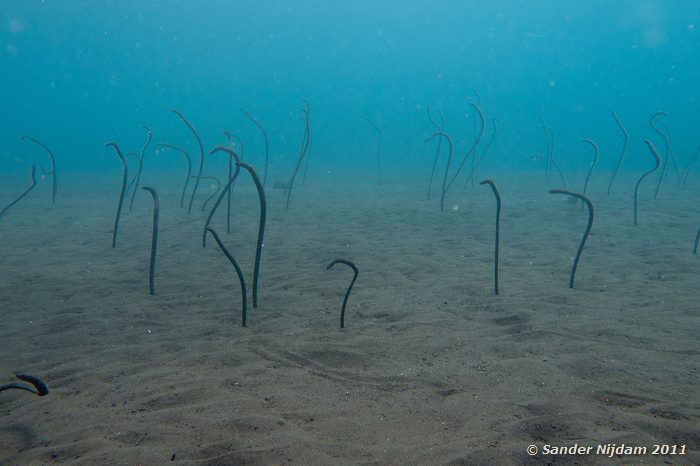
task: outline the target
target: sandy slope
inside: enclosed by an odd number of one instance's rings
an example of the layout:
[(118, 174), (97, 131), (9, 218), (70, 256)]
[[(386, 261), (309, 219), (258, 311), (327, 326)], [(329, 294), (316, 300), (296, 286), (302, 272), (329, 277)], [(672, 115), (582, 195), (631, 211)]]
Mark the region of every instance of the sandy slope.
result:
[[(20, 370), (44, 377), (52, 392), (42, 399), (17, 390), (0, 393), (0, 463), (5, 464), (550, 464), (700, 464), (700, 397), (699, 393), (700, 257), (689, 254), (700, 219), (700, 206), (669, 187), (654, 204), (644, 192), (638, 228), (631, 226), (630, 197), (593, 191), (597, 218), (576, 277), (576, 290), (567, 288), (569, 269), (586, 220), (585, 210), (545, 191), (540, 181), (499, 180), (503, 201), (500, 297), (492, 295), (493, 196), (486, 186), (451, 193), (447, 212), (439, 213), (437, 200), (425, 201), (423, 185), (353, 186), (349, 183), (299, 186), (289, 211), (284, 211), (281, 192), (270, 190), (269, 220), (263, 257), (259, 308), (249, 310), (249, 328), (240, 327), (240, 290), (232, 269), (212, 240), (206, 250), (200, 244), (203, 213), (185, 214), (179, 207), (176, 181), (171, 191), (154, 182), (163, 197), (156, 297), (148, 295), (147, 270), (150, 235), (150, 197), (143, 192), (132, 212), (124, 212), (117, 249), (109, 248), (116, 187), (112, 181), (67, 182), (56, 206), (50, 206), (45, 185), (0, 221), (1, 314), (0, 384), (12, 380), (12, 371)], [(614, 457), (526, 455), (526, 445), (625, 444), (651, 447), (658, 443), (686, 445), (687, 456)], [(234, 231), (224, 239), (245, 270), (250, 288), (257, 229), (257, 197), (247, 181), (235, 196)], [(345, 267), (324, 268), (336, 256), (355, 261), (361, 273), (350, 298), (345, 330), (338, 329), (341, 300), (353, 273)], [(223, 235), (225, 225), (219, 217), (214, 224)], [(3, 188), (3, 204), (15, 192)]]

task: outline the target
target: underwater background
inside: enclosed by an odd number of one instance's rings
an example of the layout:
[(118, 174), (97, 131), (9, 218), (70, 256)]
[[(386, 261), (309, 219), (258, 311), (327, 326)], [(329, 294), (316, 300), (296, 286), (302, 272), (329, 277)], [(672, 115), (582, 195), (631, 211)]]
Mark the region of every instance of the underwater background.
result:
[[(698, 109), (700, 3), (696, 1), (314, 1), (154, 1), (0, 0), (0, 387), (0, 465), (59, 464), (378, 464), (515, 465), (566, 464), (700, 464), (700, 254), (700, 145)], [(226, 151), (243, 158), (234, 181)], [(188, 154), (192, 172), (174, 147)]]
[(697, 25), (700, 9), (696, 1), (653, 1), (412, 2), (322, 1), (69, 1), (2, 1), (2, 84), (0, 95), (5, 106), (2, 170), (26, 170), (28, 151), (13, 135), (37, 134), (57, 152), (65, 169), (111, 169), (115, 161), (99, 147), (112, 138), (137, 147), (143, 140), (138, 124), (149, 124), (160, 139), (173, 141), (183, 129), (168, 111), (172, 106), (184, 112), (207, 141), (213, 141), (225, 127), (239, 135), (258, 156), (262, 147), (256, 130), (238, 109), (243, 107), (261, 120), (269, 133), (273, 170), (291, 171), (304, 129), (298, 116), (302, 97), (310, 101), (313, 112), (315, 162), (322, 168), (374, 169), (374, 135), (363, 115), (381, 124), (387, 172), (402, 177), (404, 172), (423, 175), (432, 162), (432, 150), (422, 142), (433, 128), (426, 118), (426, 108), (440, 109), (459, 149), (471, 142), (475, 125), (468, 105), (478, 91), (488, 123), (498, 117), (500, 130), (485, 164), (498, 168), (532, 168), (531, 155), (544, 155), (545, 140), (536, 117), (545, 110), (556, 133), (556, 153), (565, 171), (587, 170), (590, 159), (579, 139), (593, 136), (602, 148), (599, 170), (612, 169), (620, 152), (620, 134), (607, 109), (614, 109), (635, 137), (625, 167), (643, 170), (650, 160), (640, 140), (651, 135), (643, 126), (654, 111), (665, 110), (678, 157), (689, 157), (697, 142), (694, 120), (700, 64), (694, 57), (700, 43)]

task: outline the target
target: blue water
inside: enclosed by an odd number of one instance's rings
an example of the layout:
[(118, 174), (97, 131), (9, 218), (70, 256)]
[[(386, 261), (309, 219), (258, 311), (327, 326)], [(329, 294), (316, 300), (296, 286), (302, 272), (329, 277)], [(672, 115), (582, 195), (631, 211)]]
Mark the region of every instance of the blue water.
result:
[[(545, 139), (536, 119), (543, 110), (556, 138), (555, 156), (566, 173), (585, 171), (591, 159), (590, 150), (579, 141), (584, 137), (594, 138), (601, 146), (600, 172), (613, 168), (622, 146), (622, 137), (607, 109), (615, 109), (630, 133), (632, 143), (622, 173), (645, 170), (653, 162), (642, 141), (648, 137), (661, 146), (664, 141), (647, 128), (650, 114), (663, 109), (678, 164), (684, 166), (697, 143), (697, 113), (700, 61), (694, 56), (700, 48), (700, 4), (696, 1), (486, 1), (241, 1), (0, 1), (0, 98), (3, 104), (0, 170), (25, 174), (31, 163), (44, 162), (44, 153), (18, 140), (22, 134), (31, 134), (53, 148), (61, 170), (119, 170), (118, 160), (102, 144), (114, 139), (128, 151), (137, 151), (145, 140), (141, 124), (152, 126), (155, 140), (184, 145), (195, 157), (197, 148), (189, 132), (168, 109), (180, 109), (200, 132), (207, 149), (224, 141), (219, 132), (229, 130), (241, 137), (251, 162), (261, 168), (263, 143), (257, 130), (238, 109), (245, 108), (257, 117), (270, 135), (271, 176), (284, 179), (291, 173), (303, 137), (302, 98), (310, 101), (314, 134), (312, 170), (319, 176), (331, 170), (375, 170), (375, 134), (363, 117), (376, 121), (383, 131), (383, 163), (390, 183), (408, 175), (426, 178), (435, 149), (422, 141), (434, 131), (426, 116), (426, 107), (441, 109), (460, 158), (474, 137), (474, 117), (468, 105), (478, 95), (488, 124), (497, 117), (501, 128), (482, 167), (493, 176), (506, 169), (529, 169), (536, 165), (529, 157), (545, 154)], [(159, 160), (158, 169), (181, 167), (181, 159)]]
[[(700, 0), (437, 0), (0, 0), (0, 388), (20, 371), (42, 378), (51, 389), (47, 398), (0, 389), (0, 464), (591, 464), (700, 464), (698, 380), (698, 255), (691, 253), (700, 223), (700, 159), (681, 190), (677, 183), (700, 140), (698, 106), (700, 87)], [(231, 131), (244, 143), (236, 149), (263, 174), (263, 137), (240, 109), (247, 109), (266, 129), (270, 143), (265, 236), (261, 238), (259, 196), (246, 173), (213, 217), (217, 187), (208, 177), (182, 195), (183, 158), (155, 146), (162, 141), (186, 148), (197, 167), (196, 140), (172, 109), (180, 110), (200, 133), (206, 151), (226, 141), (221, 131)], [(426, 112), (441, 113), (456, 148), (450, 179), (476, 136), (476, 103), (485, 114), (486, 132), (476, 154), (483, 155), (496, 117), (499, 129), (474, 181), (493, 178), (504, 197), (502, 217), (490, 188), (463, 189), (472, 164), (468, 163), (439, 210), (446, 148), (444, 139), (430, 199), (425, 194), (438, 140), (424, 142), (435, 130)], [(139, 153), (147, 136), (142, 124), (152, 128), (153, 142), (144, 153), (142, 186), (154, 187), (160, 195), (158, 253), (152, 246), (154, 204), (150, 195), (135, 187), (117, 210), (123, 168), (107, 141), (115, 141), (125, 153)], [(526, 453), (527, 444), (542, 448), (544, 444), (676, 446), (689, 453), (607, 458)], [(540, 118), (554, 135), (553, 155), (573, 191), (580, 191), (593, 154), (582, 138), (594, 138), (601, 150), (589, 193), (595, 208), (586, 209), (574, 198), (547, 195), (547, 189), (563, 187), (556, 173), (545, 175), (547, 144)], [(59, 199), (51, 205), (49, 176), (3, 215), (3, 210), (29, 187), (28, 171), (33, 164), (48, 170), (47, 155), (23, 134), (44, 142), (56, 155)], [(288, 182), (304, 139), (304, 102), (310, 105), (311, 148), (308, 180), (297, 183), (287, 211), (284, 193), (271, 187)], [(639, 226), (633, 226), (632, 192), (639, 175), (654, 165), (644, 139), (651, 140), (668, 163), (668, 177), (657, 199), (652, 199), (658, 173), (645, 179), (639, 195)], [(242, 268), (245, 288), (212, 238), (201, 248), (206, 215)], [(632, 142), (611, 197), (604, 194), (624, 141), (610, 110), (617, 112)], [(206, 155), (203, 176), (226, 180), (226, 158)], [(360, 269), (351, 295), (345, 295), (352, 273), (346, 266), (326, 270), (335, 257), (350, 260)], [(377, 188), (377, 136), (374, 124), (382, 133), (382, 188)], [(252, 307), (255, 263), (260, 257), (260, 307)], [(661, 112), (655, 123), (670, 136), (671, 145), (649, 128), (651, 115)], [(248, 327), (242, 327), (243, 292), (247, 288)], [(346, 328), (339, 330), (339, 316), (346, 296)], [(593, 224), (584, 248), (580, 235)], [(129, 157), (129, 182), (137, 169)]]

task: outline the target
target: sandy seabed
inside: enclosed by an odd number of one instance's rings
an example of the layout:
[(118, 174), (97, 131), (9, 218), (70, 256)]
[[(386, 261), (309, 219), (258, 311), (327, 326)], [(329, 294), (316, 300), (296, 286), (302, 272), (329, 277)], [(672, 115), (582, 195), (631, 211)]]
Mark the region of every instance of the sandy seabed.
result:
[[(43, 398), (13, 389), (0, 393), (0, 465), (74, 464), (78, 465), (393, 464), (500, 465), (512, 464), (700, 464), (700, 256), (690, 253), (700, 219), (697, 185), (678, 191), (669, 184), (654, 202), (648, 185), (640, 197), (640, 225), (632, 226), (630, 184), (621, 185), (608, 197), (602, 184), (591, 190), (597, 216), (576, 276), (575, 289), (568, 289), (570, 267), (588, 217), (585, 209), (561, 195), (548, 195), (541, 175), (497, 180), (503, 197), (499, 296), (493, 295), (494, 198), (488, 186), (454, 187), (441, 214), (437, 193), (428, 202), (423, 184), (383, 186), (312, 182), (297, 186), (288, 212), (280, 190), (268, 190), (268, 215), (257, 309), (249, 308), (248, 328), (241, 327), (241, 293), (232, 267), (210, 237), (207, 249), (201, 248), (203, 194), (190, 215), (180, 208), (175, 178), (152, 184), (161, 192), (160, 233), (155, 297), (148, 294), (148, 259), (151, 229), (151, 200), (145, 192), (138, 192), (133, 210), (123, 212), (117, 248), (110, 247), (118, 177), (80, 181), (73, 176), (62, 180), (57, 204), (50, 205), (48, 183), (43, 183), (0, 220), (1, 383), (12, 381), (15, 370), (41, 376), (52, 390)], [(252, 184), (244, 180), (235, 192), (230, 235), (221, 214), (212, 222), (246, 273), (250, 297), (259, 205)], [(610, 444), (648, 447), (644, 455), (557, 455), (544, 453), (545, 445), (570, 446), (594, 446)], [(339, 329), (340, 306), (353, 272), (341, 264), (328, 271), (325, 265), (338, 256), (354, 261), (361, 272), (347, 304), (346, 329)], [(685, 446), (685, 455), (652, 455), (654, 445)], [(2, 188), (2, 206), (23, 189), (20, 181)], [(525, 449), (532, 444), (540, 451), (531, 457)]]

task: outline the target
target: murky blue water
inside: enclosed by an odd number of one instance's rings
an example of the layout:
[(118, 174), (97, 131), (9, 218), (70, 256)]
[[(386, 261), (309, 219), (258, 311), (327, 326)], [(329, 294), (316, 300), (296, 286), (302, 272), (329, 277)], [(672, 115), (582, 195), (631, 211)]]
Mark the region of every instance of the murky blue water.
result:
[[(663, 139), (648, 129), (650, 114), (663, 109), (679, 168), (685, 167), (697, 142), (697, 86), (700, 76), (700, 62), (693, 57), (700, 45), (700, 5), (695, 1), (530, 1), (526, 2), (318, 1), (0, 1), (0, 98), (3, 102), (0, 170), (25, 174), (32, 162), (46, 163), (43, 154), (18, 138), (29, 133), (54, 149), (61, 170), (119, 170), (118, 160), (102, 144), (115, 139), (127, 151), (138, 151), (145, 137), (141, 124), (152, 126), (155, 140), (186, 146), (196, 158), (196, 145), (189, 132), (168, 109), (179, 108), (201, 133), (206, 149), (224, 141), (220, 131), (229, 129), (241, 138), (248, 159), (259, 168), (264, 154), (261, 135), (238, 109), (245, 108), (262, 122), (270, 137), (270, 172), (285, 180), (294, 166), (303, 135), (302, 98), (309, 99), (314, 136), (311, 168), (320, 176), (330, 170), (376, 171), (376, 134), (363, 116), (377, 123), (383, 132), (383, 168), (389, 181), (412, 175), (424, 181), (435, 150), (422, 142), (434, 129), (426, 116), (426, 107), (443, 112), (446, 130), (455, 140), (455, 157), (462, 158), (474, 136), (475, 118), (468, 104), (477, 101), (476, 91), (487, 122), (486, 141), (493, 118), (498, 118), (500, 130), (482, 166), (491, 176), (502, 170), (531, 169), (539, 164), (530, 157), (546, 155), (545, 136), (537, 121), (541, 111), (555, 135), (555, 156), (566, 173), (586, 171), (591, 158), (591, 150), (579, 141), (584, 137), (594, 138), (601, 146), (600, 172), (613, 169), (622, 147), (622, 136), (608, 110), (615, 109), (631, 135), (631, 146), (621, 173), (648, 168), (653, 161), (642, 140), (648, 138), (663, 147)], [(181, 169), (181, 159), (163, 156), (146, 162), (145, 170)]]

